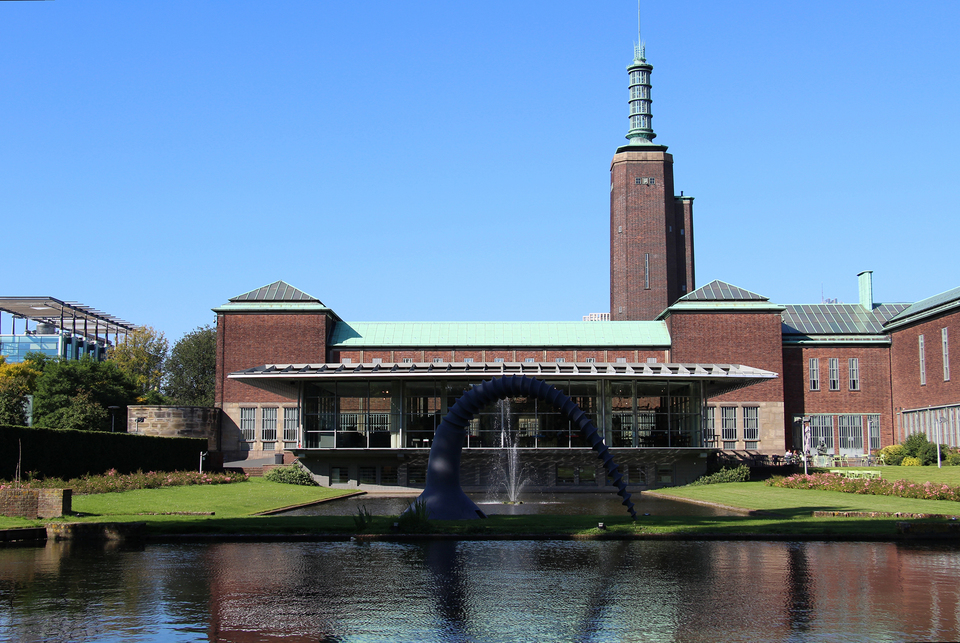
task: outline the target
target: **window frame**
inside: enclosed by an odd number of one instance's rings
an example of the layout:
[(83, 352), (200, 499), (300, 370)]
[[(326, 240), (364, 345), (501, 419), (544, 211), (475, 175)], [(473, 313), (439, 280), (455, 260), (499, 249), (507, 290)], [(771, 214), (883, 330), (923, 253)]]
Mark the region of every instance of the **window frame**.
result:
[(828, 358), (828, 385), (830, 391), (840, 391), (839, 358), (830, 357), (832, 358)]
[(809, 359), (808, 367), (809, 373), (809, 381), (810, 391), (821, 391), (820, 380), (819, 358), (813, 357)]
[(853, 357), (848, 359), (848, 382), (849, 390), (853, 391), (857, 391), (861, 390), (860, 372), (859, 365), (859, 358)]

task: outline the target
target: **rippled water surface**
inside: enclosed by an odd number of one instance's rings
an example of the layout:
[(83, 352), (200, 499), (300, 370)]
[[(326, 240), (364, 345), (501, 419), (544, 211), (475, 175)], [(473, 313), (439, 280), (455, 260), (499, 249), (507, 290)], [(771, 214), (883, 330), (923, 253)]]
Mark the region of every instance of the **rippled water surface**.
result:
[(51, 543), (43, 548), (0, 548), (0, 641), (574, 641), (837, 641), (958, 640), (960, 551), (957, 547), (859, 543), (472, 541), (427, 541), (420, 543), (277, 543), (148, 545), (144, 549), (84, 547)]

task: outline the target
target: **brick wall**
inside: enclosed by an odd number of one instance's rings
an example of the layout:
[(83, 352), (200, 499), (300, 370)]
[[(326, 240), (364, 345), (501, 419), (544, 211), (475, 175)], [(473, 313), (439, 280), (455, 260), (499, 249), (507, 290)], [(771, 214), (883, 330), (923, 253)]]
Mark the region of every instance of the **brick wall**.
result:
[[(894, 443), (894, 419), (891, 396), (890, 349), (885, 346), (846, 346), (839, 345), (831, 347), (783, 347), (784, 371), (784, 395), (787, 424), (786, 428), (788, 444), (792, 437), (792, 418), (796, 415), (823, 414), (881, 414), (880, 436), (883, 447)], [(829, 390), (829, 361), (832, 357), (837, 359), (839, 368), (839, 390)], [(859, 369), (859, 390), (850, 390), (850, 358), (857, 358)], [(811, 390), (810, 358), (817, 358), (819, 366), (819, 390)]]
[(18, 517), (30, 519), (58, 517), (72, 512), (72, 489), (19, 489), (9, 488), (0, 490), (0, 514), (9, 517)]
[[(632, 151), (615, 154), (611, 164), (610, 296), (612, 320), (652, 320), (678, 297), (679, 289), (677, 274), (677, 256), (673, 175), (673, 157), (662, 149), (639, 152)], [(645, 257), (649, 255), (649, 288), (646, 288)], [(637, 184), (636, 178), (654, 182)]]
[[(960, 311), (956, 310), (917, 324), (893, 330), (891, 334), (892, 402), (895, 411), (960, 403)], [(950, 381), (944, 379), (942, 340), (941, 330), (947, 328), (949, 349)], [(919, 336), (924, 335), (925, 384), (921, 384), (920, 375)]]

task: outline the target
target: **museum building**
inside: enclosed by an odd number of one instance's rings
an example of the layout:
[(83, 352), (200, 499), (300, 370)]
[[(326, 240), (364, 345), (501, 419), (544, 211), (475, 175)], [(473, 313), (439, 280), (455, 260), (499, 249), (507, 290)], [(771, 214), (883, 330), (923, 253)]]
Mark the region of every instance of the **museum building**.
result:
[[(467, 388), (493, 377), (517, 375), (543, 379), (570, 396), (592, 419), (631, 485), (685, 484), (702, 475), (712, 452), (773, 456), (801, 445), (801, 421), (809, 422), (814, 442), (836, 455), (863, 455), (920, 430), (943, 443), (960, 445), (960, 388), (950, 376), (951, 335), (960, 334), (960, 287), (916, 303), (874, 303), (871, 270), (859, 273), (859, 302), (779, 305), (758, 294), (718, 280), (695, 287), (692, 197), (674, 194), (673, 157), (653, 141), (650, 66), (640, 43), (629, 68), (629, 143), (617, 149), (610, 167), (610, 313), (589, 316), (599, 321), (519, 322), (355, 322), (343, 320), (318, 299), (280, 280), (240, 295), (217, 308), (217, 360), (216, 405), (221, 411), (216, 444), (227, 460), (285, 453), (299, 458), (322, 484), (422, 486), (433, 433), (447, 410)], [(604, 473), (589, 445), (560, 411), (532, 398), (510, 398), (481, 410), (470, 422), (464, 444), (462, 475), (464, 488), (488, 486), (506, 447), (521, 451), (537, 487), (604, 485)]]

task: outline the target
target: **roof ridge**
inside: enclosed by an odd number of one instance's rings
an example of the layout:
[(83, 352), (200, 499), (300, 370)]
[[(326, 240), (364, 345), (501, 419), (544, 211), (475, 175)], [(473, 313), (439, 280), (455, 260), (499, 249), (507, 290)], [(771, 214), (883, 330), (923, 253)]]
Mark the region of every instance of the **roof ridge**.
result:
[(320, 300), (300, 290), (281, 280), (273, 282), (229, 299), (230, 302), (251, 301), (306, 301), (319, 303), (323, 305)]

